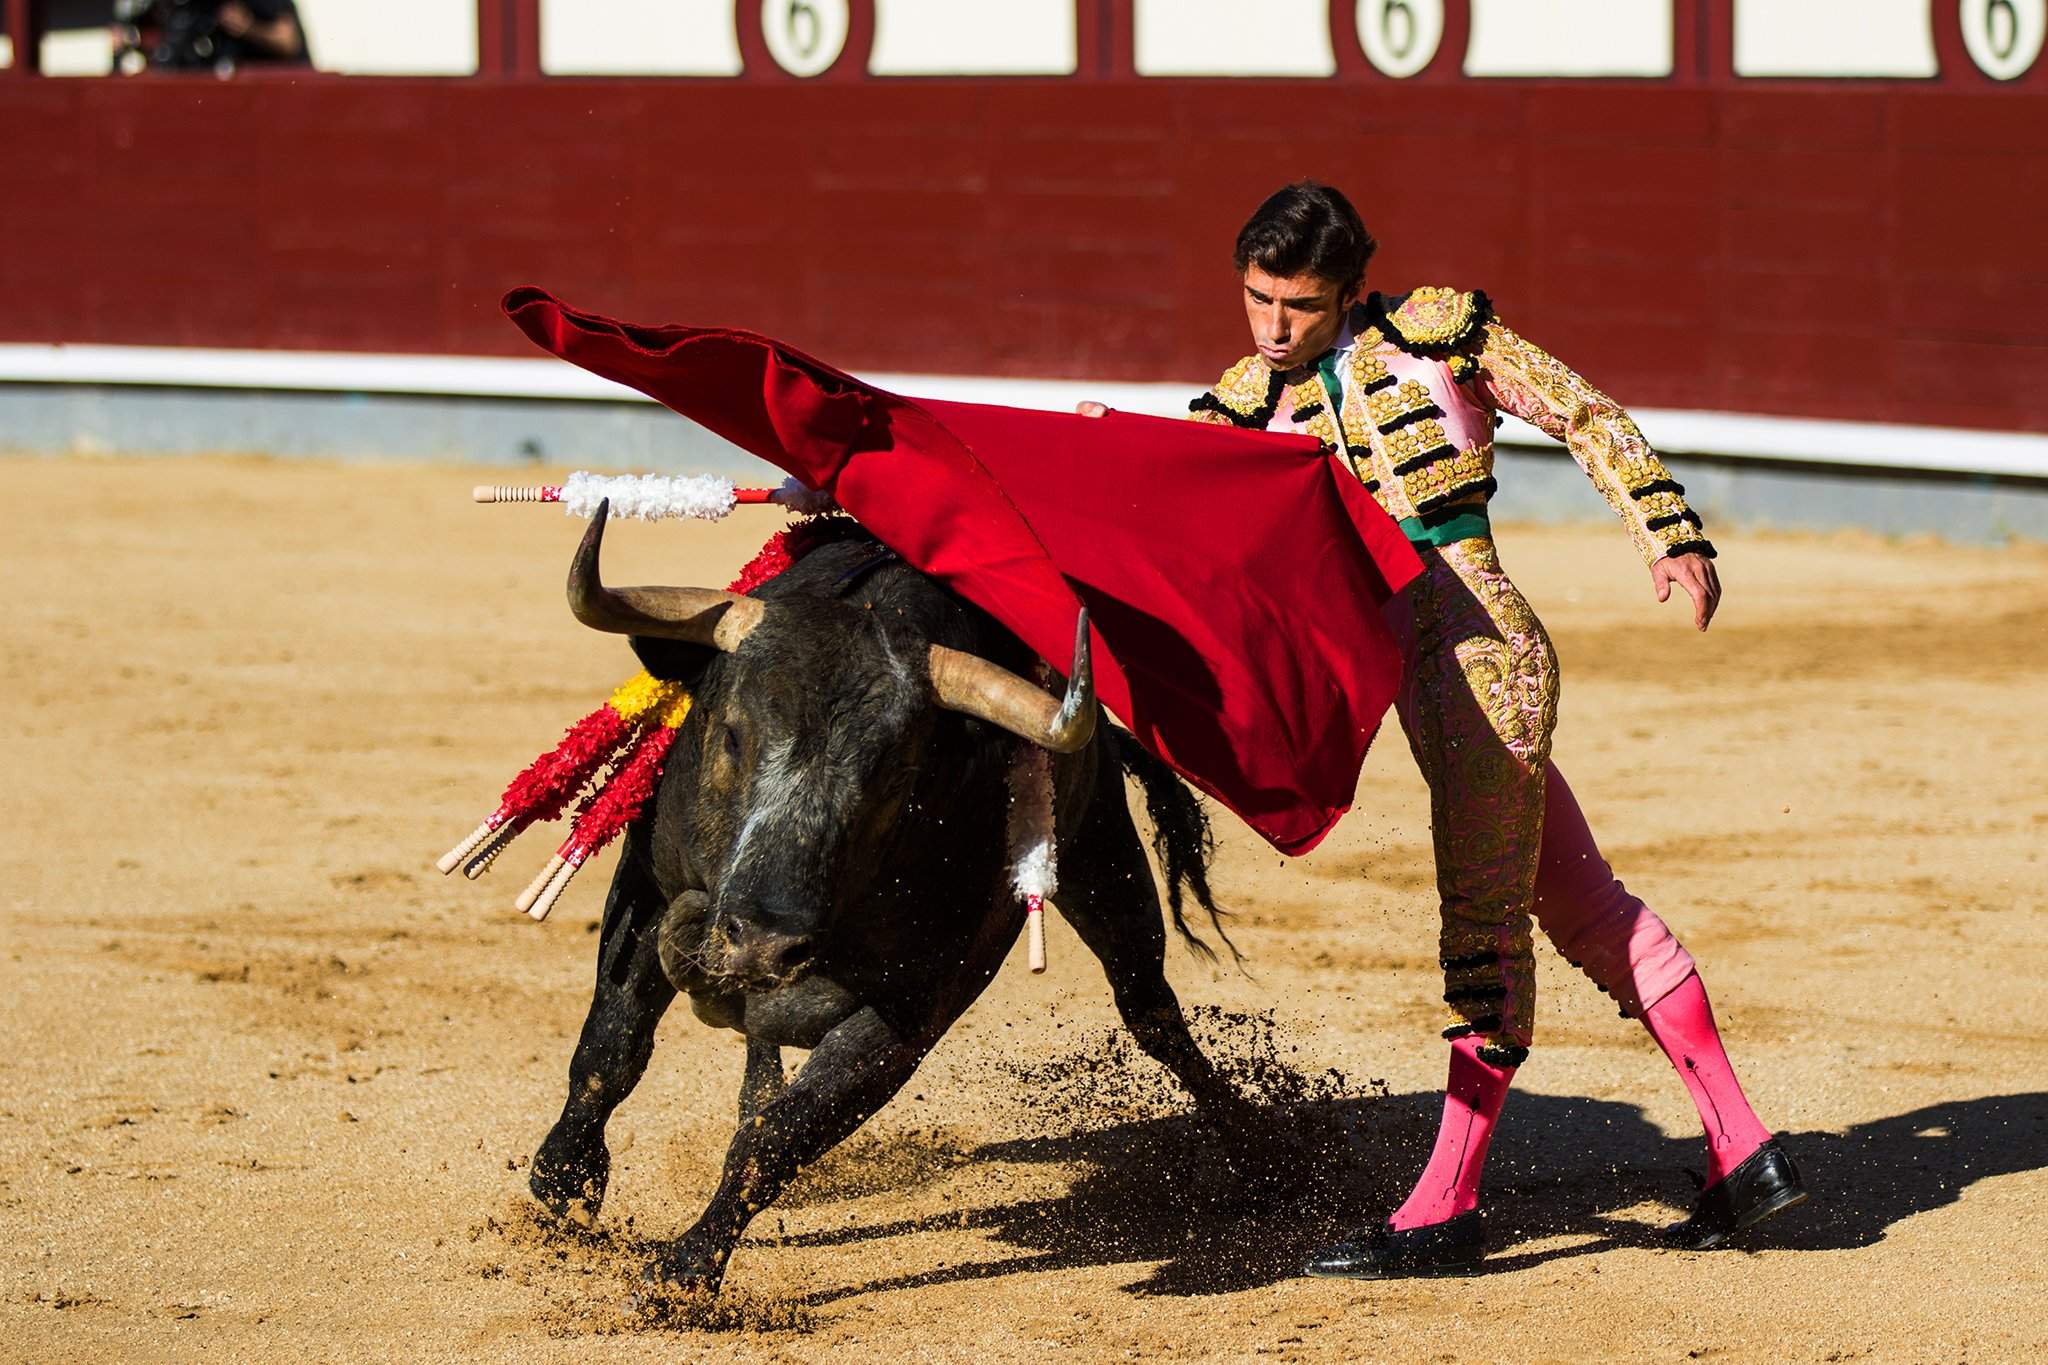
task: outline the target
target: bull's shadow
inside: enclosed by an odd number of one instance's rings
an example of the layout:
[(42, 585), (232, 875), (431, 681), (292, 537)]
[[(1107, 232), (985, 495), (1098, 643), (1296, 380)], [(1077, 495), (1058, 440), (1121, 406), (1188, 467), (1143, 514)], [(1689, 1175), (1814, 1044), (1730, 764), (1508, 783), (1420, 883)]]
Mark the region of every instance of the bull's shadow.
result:
[[(979, 1160), (1075, 1164), (1086, 1170), (1065, 1196), (1017, 1202), (970, 1213), (963, 1223), (1027, 1254), (851, 1284), (810, 1295), (812, 1305), (883, 1291), (1049, 1270), (1157, 1262), (1125, 1289), (1141, 1294), (1194, 1295), (1257, 1289), (1297, 1275), (1304, 1257), (1339, 1231), (1381, 1215), (1399, 1201), (1426, 1154), (1441, 1097), (1432, 1093), (1316, 1102), (1273, 1115), (1301, 1144), (1306, 1191), (1254, 1214), (1231, 1209), (1227, 1191), (1201, 1173), (1216, 1167), (1220, 1153), (1191, 1119), (1179, 1116), (1115, 1124), (1067, 1135), (992, 1143), (972, 1154)], [(1501, 1272), (1619, 1247), (1660, 1247), (1660, 1228), (1689, 1210), (1701, 1154), (1697, 1136), (1665, 1137), (1631, 1104), (1517, 1091), (1509, 1101), (1489, 1163), (1487, 1208), (1493, 1246), (1488, 1268)], [(1813, 1196), (1809, 1204), (1743, 1236), (1748, 1249), (1837, 1250), (1873, 1245), (1906, 1218), (1953, 1203), (1964, 1188), (1983, 1178), (2048, 1167), (2048, 1092), (1944, 1102), (1836, 1132), (1791, 1133), (1785, 1137)], [(797, 1235), (780, 1240), (789, 1247), (836, 1245), (963, 1225), (958, 1213)], [(1564, 1246), (1518, 1252), (1516, 1247), (1567, 1233), (1582, 1237)], [(1644, 1204), (1666, 1205), (1670, 1218), (1644, 1220)]]

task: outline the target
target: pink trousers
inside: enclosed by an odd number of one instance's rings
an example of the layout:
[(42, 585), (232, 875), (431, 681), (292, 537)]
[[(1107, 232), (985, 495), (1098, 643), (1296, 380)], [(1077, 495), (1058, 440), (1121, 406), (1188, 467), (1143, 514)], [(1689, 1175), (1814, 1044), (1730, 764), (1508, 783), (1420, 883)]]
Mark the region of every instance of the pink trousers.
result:
[[(1503, 942), (1514, 939), (1513, 922), (1533, 920), (1560, 953), (1637, 1018), (1688, 979), (1695, 963), (1660, 918), (1616, 878), (1562, 774), (1548, 758), (1548, 730), (1555, 703), (1554, 660), (1541, 627), (1492, 559), (1490, 543), (1476, 542), (1454, 548), (1424, 581), (1390, 600), (1384, 614), (1403, 652), (1406, 675), (1397, 702), (1403, 727), (1431, 789), (1439, 884), (1444, 894), (1447, 1000), (1470, 992), (1452, 945), (1475, 902), (1529, 896), (1527, 905), (1493, 905), (1479, 919), (1503, 921)], [(1546, 705), (1520, 708), (1534, 716), (1526, 737), (1462, 696), (1482, 676), (1495, 695), (1512, 696), (1513, 674), (1551, 669)], [(1518, 972), (1509, 961), (1507, 1029), (1526, 1045), (1533, 990), (1523, 929)], [(1525, 790), (1539, 774), (1525, 765), (1520, 778), (1479, 777), (1490, 724), (1514, 753), (1506, 766), (1540, 764), (1540, 801)], [(1526, 635), (1536, 642), (1527, 649), (1491, 648)], [(1499, 894), (1466, 896), (1465, 886), (1474, 882)], [(1488, 1018), (1479, 1031), (1500, 1030), (1502, 1022)], [(1527, 861), (1534, 843), (1533, 892)], [(1479, 863), (1469, 855), (1475, 847), (1488, 856)]]

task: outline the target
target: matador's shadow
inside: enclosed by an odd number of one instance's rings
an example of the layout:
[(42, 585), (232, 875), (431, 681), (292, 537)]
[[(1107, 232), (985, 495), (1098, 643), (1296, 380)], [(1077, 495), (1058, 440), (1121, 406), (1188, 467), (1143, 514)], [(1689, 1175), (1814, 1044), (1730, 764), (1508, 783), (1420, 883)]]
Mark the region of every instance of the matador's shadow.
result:
[[(1297, 1275), (1304, 1256), (1339, 1232), (1393, 1208), (1426, 1155), (1441, 1098), (1432, 1093), (1316, 1102), (1274, 1116), (1299, 1139), (1306, 1190), (1251, 1213), (1236, 1206), (1225, 1182), (1203, 1176), (1219, 1167), (1220, 1151), (1190, 1118), (1180, 1116), (1123, 1123), (1064, 1136), (993, 1143), (976, 1151), (976, 1159), (1081, 1165), (1085, 1171), (1065, 1196), (1012, 1203), (969, 1213), (964, 1223), (1028, 1254), (873, 1280), (813, 1294), (812, 1304), (895, 1289), (1051, 1270), (1158, 1262), (1125, 1288), (1132, 1293), (1195, 1295), (1257, 1289)], [(1695, 1189), (1683, 1171), (1701, 1162), (1698, 1137), (1666, 1138), (1632, 1104), (1519, 1092), (1509, 1100), (1489, 1165), (1487, 1206), (1497, 1272), (1619, 1247), (1661, 1247), (1660, 1228), (1689, 1210)], [(1837, 1132), (1792, 1133), (1785, 1137), (1813, 1196), (1809, 1204), (1743, 1236), (1747, 1249), (1834, 1250), (1873, 1245), (1904, 1218), (1953, 1203), (1966, 1186), (1989, 1177), (2048, 1167), (2048, 1092), (1943, 1102)], [(784, 1246), (838, 1245), (963, 1224), (958, 1213), (790, 1236)], [(1570, 1233), (1592, 1235), (1560, 1247), (1517, 1252), (1518, 1246)], [(1670, 1219), (1643, 1222), (1639, 1209), (1648, 1202), (1670, 1207)]]

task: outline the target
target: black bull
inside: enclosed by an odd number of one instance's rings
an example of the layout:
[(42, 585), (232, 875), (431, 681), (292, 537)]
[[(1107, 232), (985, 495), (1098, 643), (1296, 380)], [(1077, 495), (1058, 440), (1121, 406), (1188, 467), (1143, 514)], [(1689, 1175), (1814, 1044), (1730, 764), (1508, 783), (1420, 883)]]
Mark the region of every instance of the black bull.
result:
[[(678, 735), (651, 811), (629, 831), (603, 914), (594, 996), (570, 1065), (566, 1104), (532, 1161), (531, 1192), (556, 1215), (583, 1221), (595, 1216), (610, 1174), (604, 1124), (644, 1073), (659, 1020), (680, 989), (703, 1022), (740, 1031), (749, 1040), (738, 1124), (712, 1201), (649, 1272), (713, 1291), (749, 1219), (892, 1097), (998, 970), (1024, 924), (1006, 866), (1006, 771), (1020, 741), (989, 722), (939, 704), (923, 661), (937, 644), (1015, 672), (1033, 667), (1028, 651), (993, 621), (849, 527), (754, 593), (763, 606), (738, 648), (634, 634), (633, 646), (655, 674), (689, 683), (696, 702)], [(1253, 1125), (1255, 1110), (1198, 1050), (1162, 969), (1166, 937), (1155, 879), (1125, 801), (1126, 772), (1143, 786), (1176, 927), (1199, 947), (1180, 915), (1183, 886), (1215, 917), (1206, 878), (1210, 831), (1193, 795), (1125, 733), (1103, 725), (1078, 750), (1053, 756), (1060, 888), (1053, 903), (1105, 968), (1122, 1019), (1142, 1048), (1176, 1077), (1219, 1131), (1240, 1175), (1270, 1166)], [(572, 598), (606, 594), (595, 576), (602, 512), (572, 571)], [(796, 1081), (785, 1085), (779, 1052), (785, 1046), (812, 1050)], [(613, 630), (624, 626), (579, 607), (583, 619)]]

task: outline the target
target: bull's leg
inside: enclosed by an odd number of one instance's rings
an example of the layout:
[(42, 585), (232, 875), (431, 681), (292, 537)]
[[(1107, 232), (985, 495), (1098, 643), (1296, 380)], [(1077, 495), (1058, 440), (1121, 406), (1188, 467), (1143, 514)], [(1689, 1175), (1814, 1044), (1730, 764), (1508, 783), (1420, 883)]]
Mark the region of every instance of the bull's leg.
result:
[(776, 1199), (796, 1174), (854, 1131), (888, 1101), (915, 1071), (931, 1043), (904, 1039), (871, 1008), (864, 1008), (831, 1030), (809, 1056), (795, 1081), (740, 1127), (729, 1148), (719, 1186), (699, 1221), (648, 1270), (648, 1279), (668, 1279), (705, 1292), (715, 1292), (732, 1251), (753, 1215)]
[(747, 1042), (746, 1066), (739, 1094), (739, 1122), (746, 1125), (785, 1089), (785, 1077), (781, 1060), (780, 1049), (777, 1045), (749, 1038)]
[(594, 1218), (604, 1196), (611, 1164), (603, 1130), (612, 1112), (635, 1088), (649, 1059), (658, 1022), (676, 994), (657, 956), (657, 930), (666, 907), (643, 855), (643, 839), (629, 831), (603, 914), (594, 995), (570, 1064), (568, 1092), (561, 1114), (533, 1157), (529, 1187), (534, 1196), (556, 1215), (581, 1221)]

